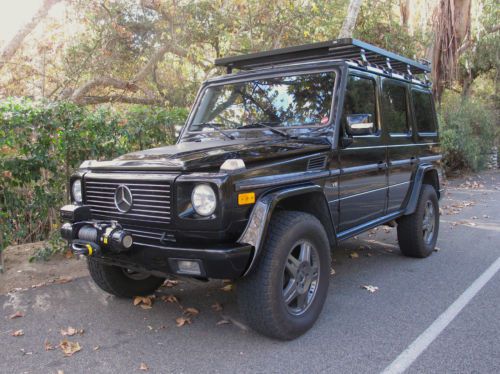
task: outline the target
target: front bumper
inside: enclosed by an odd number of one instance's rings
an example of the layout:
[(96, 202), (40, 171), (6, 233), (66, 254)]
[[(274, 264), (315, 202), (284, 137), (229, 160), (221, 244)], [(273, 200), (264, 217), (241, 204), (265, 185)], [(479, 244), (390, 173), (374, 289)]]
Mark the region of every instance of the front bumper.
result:
[(241, 277), (244, 273), (249, 263), (253, 251), (253, 247), (249, 245), (225, 245), (205, 247), (201, 248), (164, 246), (137, 243), (132, 246), (130, 251), (118, 254), (104, 252), (91, 257), (96, 260), (109, 264), (123, 267), (138, 271), (143, 271), (162, 276), (170, 274), (187, 275), (194, 276), (191, 274), (186, 274), (179, 270), (177, 265), (179, 260), (197, 261), (200, 265), (200, 275), (197, 276), (202, 278), (225, 279), (235, 279)]

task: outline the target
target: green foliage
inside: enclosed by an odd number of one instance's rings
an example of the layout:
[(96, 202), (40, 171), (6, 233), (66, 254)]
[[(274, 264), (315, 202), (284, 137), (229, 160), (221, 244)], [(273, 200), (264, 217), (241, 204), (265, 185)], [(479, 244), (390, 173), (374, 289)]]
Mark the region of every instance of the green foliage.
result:
[(168, 109), (153, 107), (133, 106), (122, 112), (109, 107), (83, 108), (67, 102), (47, 103), (15, 99), (8, 99), (0, 103), (0, 233), (0, 250), (10, 243), (21, 243), (47, 239), (52, 231), (58, 227), (58, 208), (67, 201), (67, 192), (66, 185), (70, 175), (84, 159), (109, 159), (131, 151), (167, 144), (174, 143), (174, 125), (183, 123), (187, 115), (186, 109), (180, 108)]
[(444, 163), (447, 171), (469, 169), (474, 171), (479, 170), (485, 167), (487, 160), (487, 155), (490, 151), (498, 132), (495, 119), (495, 112), (482, 101), (477, 99), (465, 99), (456, 94), (447, 93), (449, 94), (444, 98), (439, 115), (441, 135), (441, 142), (444, 153)]

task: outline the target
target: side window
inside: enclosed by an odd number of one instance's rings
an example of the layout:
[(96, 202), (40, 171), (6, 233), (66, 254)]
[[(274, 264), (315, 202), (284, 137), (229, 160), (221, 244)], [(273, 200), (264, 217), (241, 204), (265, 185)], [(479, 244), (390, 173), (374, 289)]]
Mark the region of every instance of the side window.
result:
[(390, 134), (408, 134), (409, 132), (407, 107), (406, 96), (406, 88), (399, 84), (390, 80), (385, 80), (383, 84), (382, 95), (382, 117), (384, 126)]
[(415, 116), (417, 131), (421, 133), (430, 132), (435, 132), (436, 130), (435, 122), (433, 113), (432, 104), (432, 97), (430, 93), (414, 90), (412, 92), (412, 99)]
[(374, 123), (376, 129), (378, 128), (377, 124), (376, 109), (376, 84), (374, 79), (353, 75), (349, 75), (344, 101), (343, 115), (342, 122), (345, 128), (347, 121), (347, 116), (355, 115), (359, 115)]

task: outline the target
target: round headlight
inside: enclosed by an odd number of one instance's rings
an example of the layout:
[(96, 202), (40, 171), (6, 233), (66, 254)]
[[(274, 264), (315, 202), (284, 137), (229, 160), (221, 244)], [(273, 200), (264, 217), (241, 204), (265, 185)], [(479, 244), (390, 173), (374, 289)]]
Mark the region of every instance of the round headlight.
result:
[(74, 181), (71, 188), (72, 192), (72, 196), (75, 201), (76, 202), (81, 203), (82, 201), (82, 190), (81, 181), (82, 180), (78, 179)]
[(207, 184), (198, 184), (193, 190), (191, 198), (192, 204), (194, 209), (199, 215), (204, 216), (210, 216), (215, 210), (217, 202), (216, 201), (216, 196), (214, 190)]

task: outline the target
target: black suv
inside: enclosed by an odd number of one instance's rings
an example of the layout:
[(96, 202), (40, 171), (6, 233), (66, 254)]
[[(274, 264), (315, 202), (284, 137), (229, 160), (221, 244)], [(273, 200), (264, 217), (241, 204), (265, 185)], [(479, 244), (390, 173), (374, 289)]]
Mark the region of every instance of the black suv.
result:
[(112, 161), (86, 161), (70, 179), (73, 204), (62, 208), (62, 236), (68, 240), (74, 253), (87, 256), (90, 275), (103, 290), (121, 297), (152, 294), (172, 274), (204, 279), (212, 278), (237, 280), (238, 301), (243, 315), (251, 327), (265, 335), (280, 339), (292, 339), (306, 332), (314, 323), (320, 313), (327, 294), (331, 267), (330, 252), (343, 240), (382, 224), (396, 224), (401, 253), (414, 257), (426, 257), (432, 253), (438, 235), (441, 186), (440, 159), (436, 117), (427, 74), (429, 66), (353, 39), (344, 39), (216, 60), (216, 65), (226, 67), (229, 74), (204, 82), (176, 145), (126, 154)]

